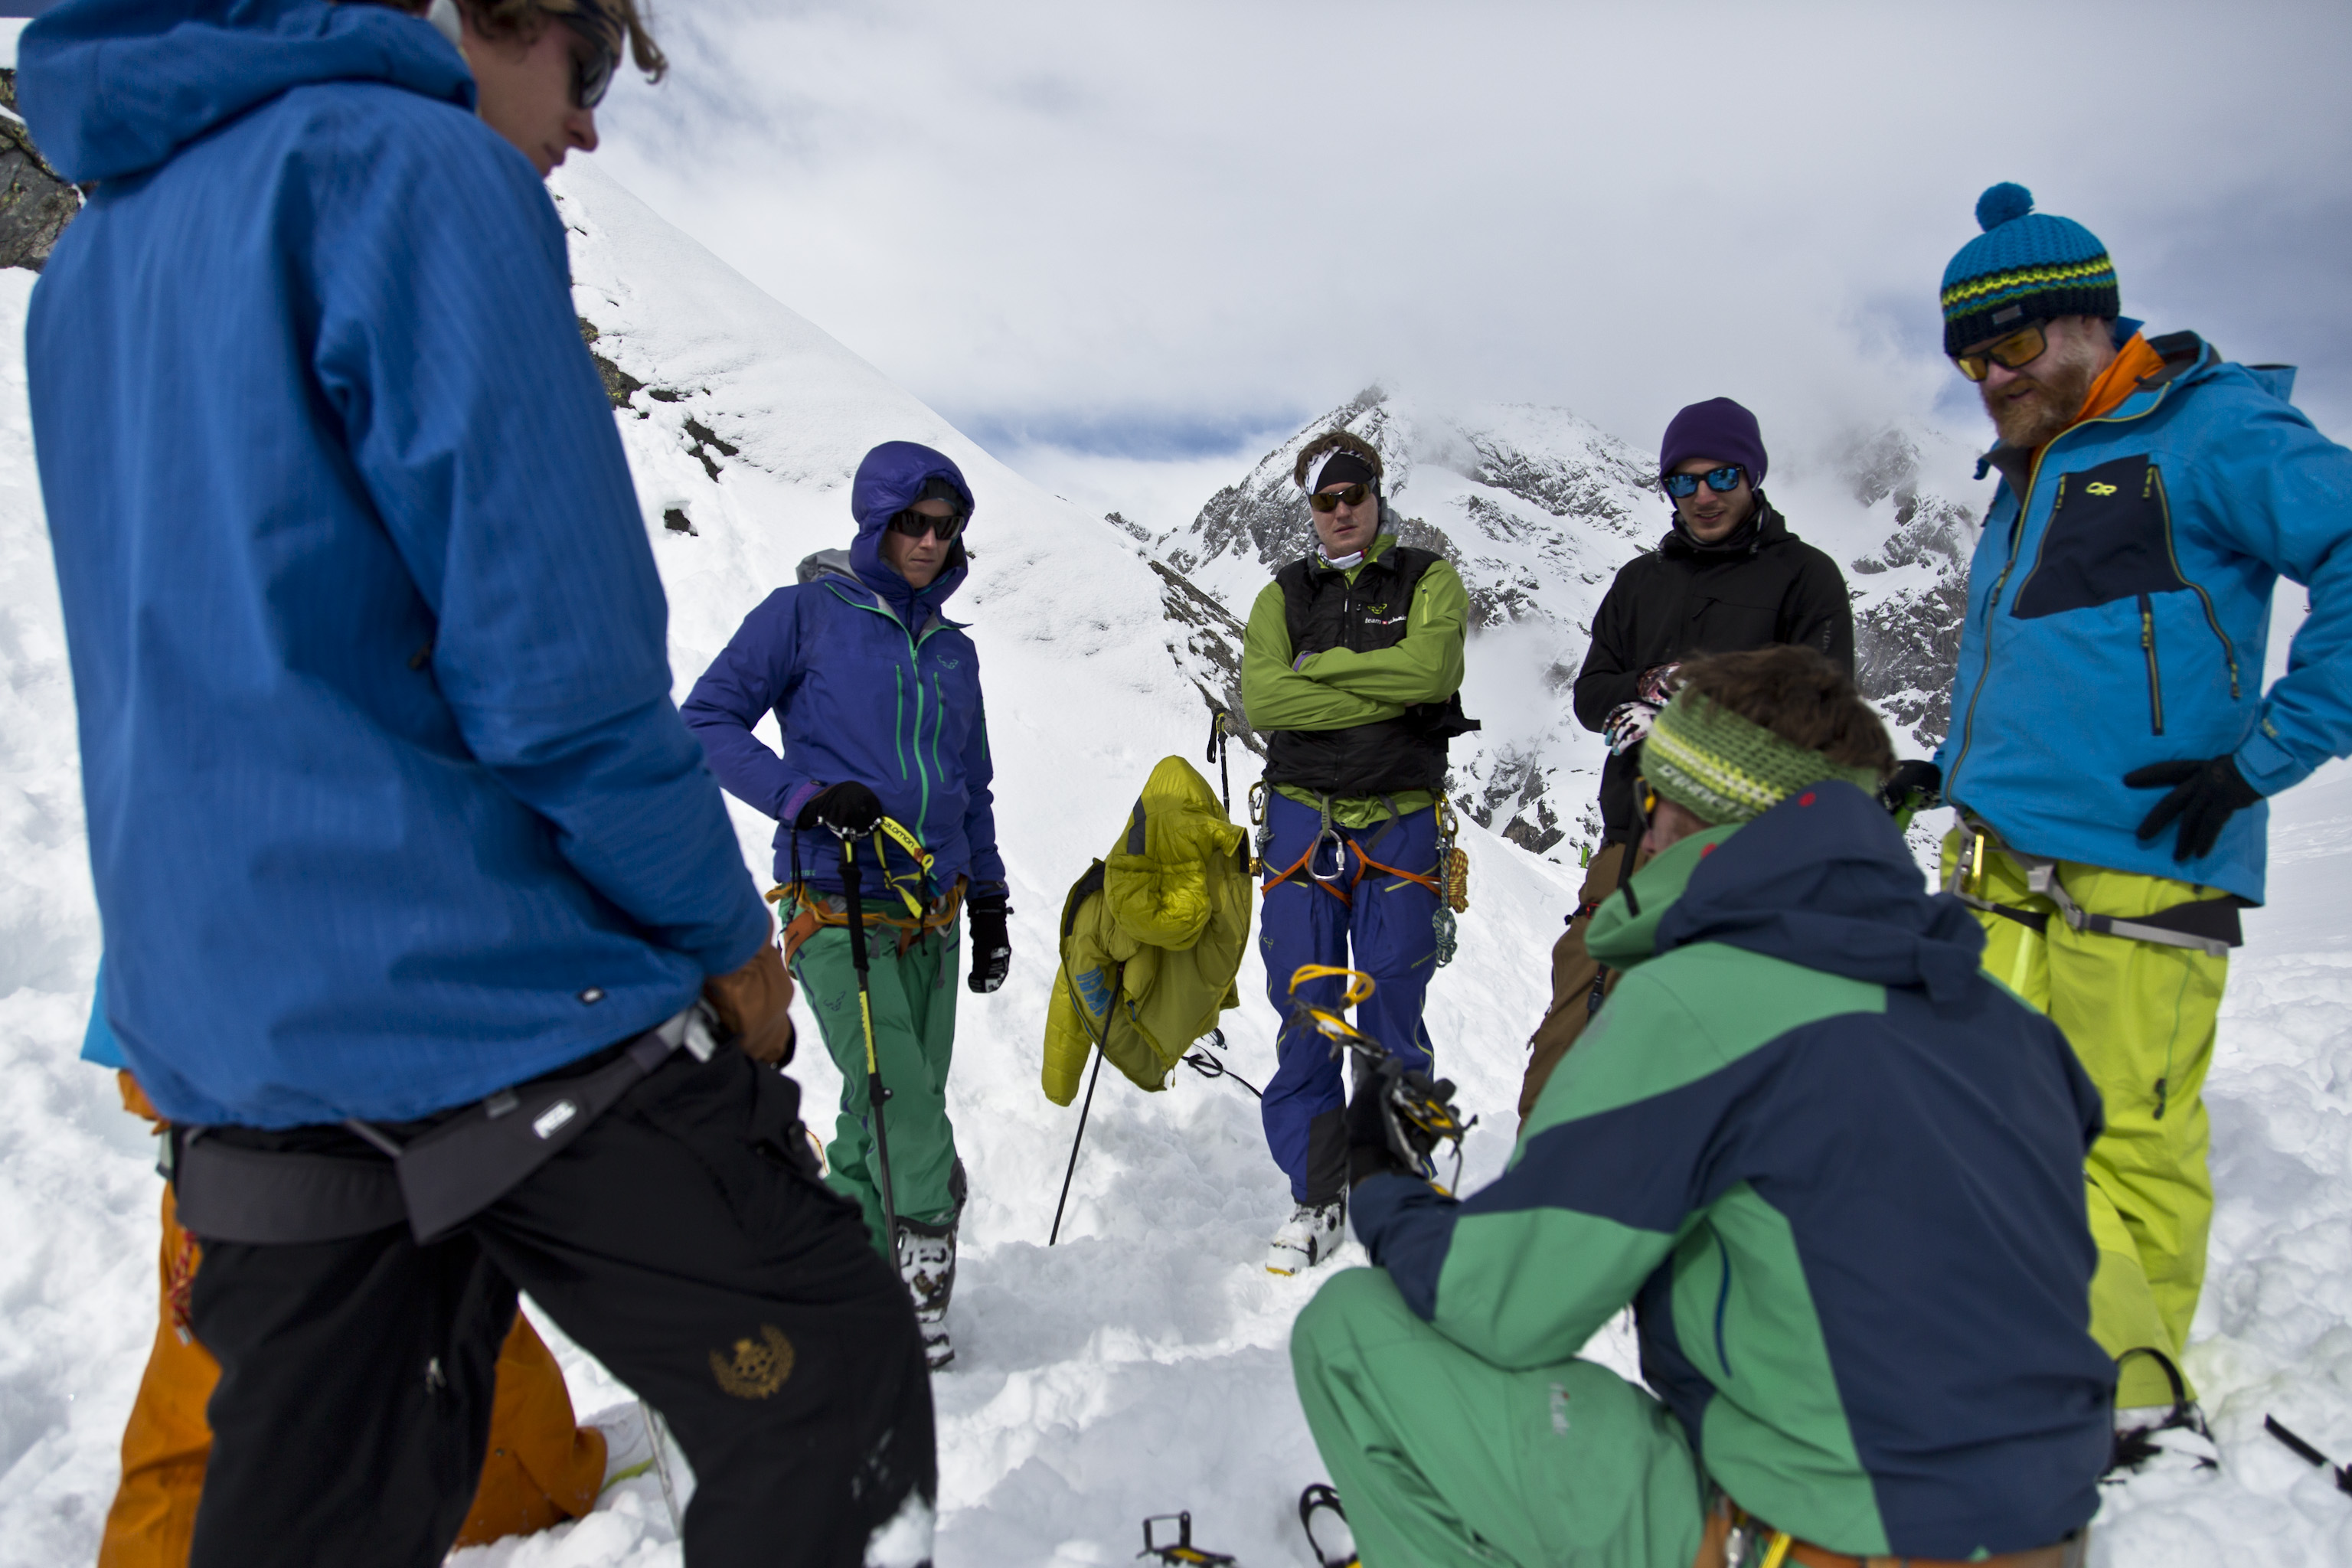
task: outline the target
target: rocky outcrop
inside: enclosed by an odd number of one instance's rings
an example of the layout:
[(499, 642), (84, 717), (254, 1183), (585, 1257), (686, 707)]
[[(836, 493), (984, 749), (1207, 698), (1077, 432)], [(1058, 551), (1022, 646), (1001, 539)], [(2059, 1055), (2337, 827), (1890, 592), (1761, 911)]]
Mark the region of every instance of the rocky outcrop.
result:
[(14, 69), (0, 68), (0, 265), (41, 271), (57, 241), (82, 205), (82, 191), (61, 177), (42, 156), (16, 110)]
[(1940, 744), (1949, 724), (1949, 700), (1966, 609), (1968, 563), (1977, 538), (1977, 521), (1968, 508), (1919, 490), (1920, 449), (1913, 437), (1891, 427), (1854, 440), (1840, 470), (1856, 500), (1868, 508), (1891, 503), (1895, 529), (1878, 547), (1849, 563), (1859, 582), (1855, 603), (1856, 678), (1862, 691), (1895, 723), (1907, 728), (1925, 748)]

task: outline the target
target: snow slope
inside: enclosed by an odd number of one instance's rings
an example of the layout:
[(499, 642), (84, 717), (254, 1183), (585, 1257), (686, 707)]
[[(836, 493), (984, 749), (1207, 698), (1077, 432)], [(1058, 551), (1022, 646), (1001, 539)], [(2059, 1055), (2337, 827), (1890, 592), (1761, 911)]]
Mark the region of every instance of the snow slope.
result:
[[(959, 602), (985, 662), (1017, 947), (1013, 980), (992, 998), (966, 996), (953, 1105), (974, 1188), (954, 1325), (960, 1363), (934, 1382), (941, 1421), (941, 1567), (1128, 1563), (1143, 1514), (1191, 1508), (1200, 1542), (1256, 1565), (1307, 1562), (1290, 1511), (1299, 1485), (1322, 1474), (1288, 1384), (1286, 1327), (1317, 1282), (1268, 1277), (1257, 1258), (1287, 1203), (1243, 1089), (1184, 1074), (1156, 1097), (1109, 1075), (1097, 1095), (1060, 1246), (1044, 1247), (1076, 1113), (1050, 1107), (1035, 1084), (1056, 912), (1066, 884), (1117, 837), (1134, 791), (1160, 754), (1199, 754), (1202, 702), (1160, 609), (1168, 588), (1127, 536), (1025, 483), (823, 333), (752, 287), (590, 169), (558, 181), (572, 239), (578, 306), (614, 369), (640, 384), (619, 418), (672, 603), (673, 658), (681, 694), (740, 618), (808, 551), (845, 540), (848, 473), (873, 441), (911, 437), (955, 454), (980, 495), (973, 577)], [(0, 355), (0, 1568), (89, 1561), (114, 1481), (115, 1447), (154, 1321), (154, 1180), (141, 1125), (116, 1110), (108, 1076), (74, 1060), (100, 941), (82, 848), (70, 691), (26, 426), (20, 356)], [(2338, 914), (2352, 842), (2352, 772), (2332, 772), (2280, 804), (2277, 892), (2234, 975), (2212, 1095), (2221, 1208), (2194, 1366), (2221, 1428), (2226, 1471), (2218, 1480), (2123, 1499), (2093, 1556), (2099, 1564), (2352, 1560), (2352, 1503), (2259, 1435), (2266, 1408), (2338, 1454), (2352, 1454), (2352, 1076), (2337, 1072), (2352, 1013), (2352, 942)], [(1489, 1120), (1470, 1136), (1469, 1180), (1491, 1174), (1505, 1155), (1524, 1037), (1543, 1005), (1548, 948), (1573, 896), (1568, 873), (1472, 827), (1473, 895), (1459, 962), (1433, 986), (1430, 1027), (1466, 1107)], [(656, 1484), (642, 1479), (580, 1524), (461, 1556), (466, 1564), (658, 1565), (680, 1561)], [(1272, 1018), (1254, 964), (1227, 1026), (1234, 1070), (1261, 1083), (1271, 1067)], [(583, 1415), (624, 1396), (600, 1368), (558, 1340)], [(17, 342), (30, 277), (0, 271), (0, 331)], [(817, 1105), (834, 1095), (836, 1075), (812, 1044), (795, 1068)], [(770, 825), (739, 810), (747, 858), (765, 877)], [(1614, 1326), (1591, 1352), (1630, 1373), (1629, 1344)]]

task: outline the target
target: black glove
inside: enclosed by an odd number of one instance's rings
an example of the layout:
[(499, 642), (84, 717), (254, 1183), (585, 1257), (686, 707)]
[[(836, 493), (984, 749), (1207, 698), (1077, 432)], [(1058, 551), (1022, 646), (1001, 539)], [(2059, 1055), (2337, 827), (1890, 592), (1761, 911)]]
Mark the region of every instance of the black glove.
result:
[(809, 799), (795, 818), (796, 830), (810, 831), (821, 826), (837, 835), (860, 836), (875, 831), (885, 815), (878, 798), (867, 785), (853, 780), (829, 785)]
[(2156, 804), (2137, 829), (2137, 837), (2143, 842), (2157, 838), (2176, 817), (2180, 820), (2173, 858), (2185, 863), (2210, 854), (2229, 816), (2264, 798), (2243, 779), (2231, 756), (2225, 755), (2204, 760), (2181, 760), (2147, 765), (2125, 775), (2123, 782), (2131, 789), (2169, 788), (2170, 793)]
[(1945, 804), (1941, 796), (1942, 778), (1940, 768), (1932, 761), (1910, 760), (1899, 762), (1880, 789), (1878, 799), (1891, 815), (1933, 809)]
[(1450, 1102), (1456, 1089), (1450, 1080), (1431, 1081), (1424, 1074), (1405, 1068), (1400, 1059), (1389, 1056), (1370, 1071), (1362, 1074), (1346, 1112), (1346, 1129), (1349, 1141), (1349, 1181), (1350, 1187), (1371, 1175), (1387, 1172), (1419, 1177), (1436, 1144), (1435, 1137), (1395, 1111), (1390, 1100), (1398, 1089), (1419, 1091), (1443, 1102)]
[(976, 994), (991, 994), (1002, 986), (1009, 972), (1011, 953), (1008, 931), (1009, 904), (1007, 893), (979, 894), (966, 899), (966, 921), (971, 943), (971, 969), (967, 981), (969, 990)]

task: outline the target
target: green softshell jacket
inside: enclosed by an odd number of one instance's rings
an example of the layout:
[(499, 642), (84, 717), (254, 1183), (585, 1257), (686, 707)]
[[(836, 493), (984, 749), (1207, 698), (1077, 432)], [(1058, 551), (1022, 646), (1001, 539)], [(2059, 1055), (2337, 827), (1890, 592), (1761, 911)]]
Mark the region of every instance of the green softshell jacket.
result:
[(1254, 893), (1243, 829), (1230, 821), (1215, 793), (1184, 758), (1170, 756), (1156, 765), (1134, 807), (1127, 828), (1106, 859), (1097, 860), (1069, 890), (1061, 923), (1060, 968), (1050, 1001), (1041, 1077), (1045, 1094), (1058, 1105), (1071, 1104), (1090, 1053), (1097, 1046), (1129, 1079), (1146, 1090), (1159, 1091), (1191, 1044), (1213, 1029), (1221, 1010), (1240, 1005), (1234, 980), (1248, 942)]
[[(1442, 560), (1430, 564), (1414, 589), (1406, 637), (1394, 647), (1364, 653), (1339, 647), (1316, 654), (1296, 670), (1282, 586), (1270, 581), (1255, 600), (1247, 621), (1243, 655), (1242, 701), (1245, 720), (1254, 731), (1329, 731), (1400, 718), (1412, 704), (1444, 701), (1460, 689), (1464, 677), (1468, 598), (1454, 565)], [(1391, 814), (1379, 796), (1334, 798), (1333, 819), (1349, 827), (1369, 827)], [(1391, 797), (1398, 812), (1409, 814), (1433, 804), (1428, 791), (1407, 791)], [(1375, 560), (1398, 543), (1392, 533), (1381, 532), (1364, 555)], [(1318, 802), (1307, 792), (1285, 787), (1283, 793), (1310, 805)]]
[(2111, 1446), (2112, 1362), (2088, 1332), (2093, 1247), (2081, 1163), (2101, 1121), (2098, 1098), (2060, 1031), (1981, 972), (1982, 931), (1954, 898), (1931, 893), (1886, 812), (1853, 785), (1825, 780), (1738, 828), (1719, 827), (1672, 846), (1601, 909), (1589, 946), (1625, 976), (1538, 1098), (1504, 1175), (1460, 1202), (1400, 1174), (1373, 1175), (1353, 1189), (1350, 1220), (1409, 1305), (1444, 1335), (1493, 1363), (1520, 1370), (1564, 1362), (1629, 1302), (1635, 1308), (1644, 1380), (1675, 1414), (1709, 1475), (1740, 1504), (1772, 1525), (1841, 1553), (1964, 1559), (2055, 1543), (2092, 1517)]

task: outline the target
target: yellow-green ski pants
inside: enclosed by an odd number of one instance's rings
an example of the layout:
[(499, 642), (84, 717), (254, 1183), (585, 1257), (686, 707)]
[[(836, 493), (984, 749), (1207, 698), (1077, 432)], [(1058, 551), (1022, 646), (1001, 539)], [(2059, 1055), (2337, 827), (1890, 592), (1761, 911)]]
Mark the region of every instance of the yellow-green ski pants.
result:
[[(2200, 1092), (2212, 1056), (2228, 960), (2196, 950), (2072, 930), (2051, 901), (2029, 890), (2023, 866), (1989, 842), (1981, 882), (1972, 876), (1966, 890), (1990, 901), (2050, 915), (2042, 931), (1995, 912), (1975, 910), (1989, 934), (1982, 966), (2059, 1025), (2105, 1100), (2105, 1130), (2086, 1161), (2088, 1212), (2100, 1258), (2092, 1286), (2091, 1330), (2111, 1355), (2149, 1345), (2179, 1363), (2203, 1281), (2213, 1196), (2208, 1166), (2209, 1124)], [(2056, 879), (2084, 911), (2125, 919), (2142, 917), (2189, 900), (2215, 897), (2214, 889), (2145, 875), (2059, 861)], [(2136, 1355), (2120, 1365), (2117, 1405), (2127, 1408), (2170, 1403), (2171, 1388), (2155, 1361)], [(1961, 845), (1958, 830), (1943, 844), (1943, 885), (1948, 886)]]

